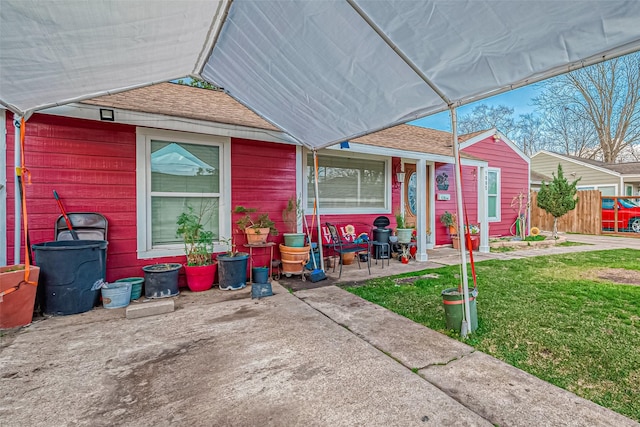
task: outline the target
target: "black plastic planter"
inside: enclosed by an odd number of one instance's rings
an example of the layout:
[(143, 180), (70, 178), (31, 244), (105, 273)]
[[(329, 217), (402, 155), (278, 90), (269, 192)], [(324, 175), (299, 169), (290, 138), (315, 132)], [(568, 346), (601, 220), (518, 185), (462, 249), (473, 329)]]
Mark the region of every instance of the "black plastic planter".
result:
[(246, 286), (247, 278), (247, 262), (249, 254), (245, 253), (238, 253), (234, 256), (230, 256), (226, 254), (222, 254), (217, 257), (218, 264), (219, 288), (223, 290), (236, 290), (244, 288)]
[(176, 263), (171, 263), (167, 264), (159, 264), (149, 265), (142, 268), (145, 274), (144, 285), (146, 298), (160, 298), (171, 297), (179, 294), (178, 278), (180, 269), (183, 265)]

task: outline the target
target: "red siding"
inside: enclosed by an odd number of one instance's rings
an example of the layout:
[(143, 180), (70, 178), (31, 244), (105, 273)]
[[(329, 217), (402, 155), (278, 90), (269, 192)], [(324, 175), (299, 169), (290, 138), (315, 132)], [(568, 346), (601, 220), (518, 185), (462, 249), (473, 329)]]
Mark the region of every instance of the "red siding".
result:
[[(445, 173), (448, 176), (449, 186), (447, 190), (439, 190), (434, 183), (434, 190), (436, 194), (435, 209), (435, 221), (436, 245), (450, 244), (451, 240), (447, 229), (439, 220), (441, 214), (447, 211), (457, 213), (456, 198), (456, 185), (454, 164), (450, 164), (436, 163), (435, 177)], [(462, 185), (463, 207), (466, 211), (470, 225), (479, 223), (477, 214), (478, 198), (478, 186), (477, 167), (465, 166), (462, 169)], [(450, 200), (437, 200), (437, 194), (449, 194)]]
[[(26, 123), (25, 144), (25, 163), (31, 174), (31, 184), (26, 187), (30, 239), (32, 244), (54, 240), (54, 224), (60, 212), (53, 196), (53, 190), (57, 191), (67, 212), (100, 212), (109, 220), (107, 260), (107, 280), (114, 280), (120, 277), (141, 275), (140, 266), (146, 263), (136, 261), (135, 148), (135, 127), (125, 125), (36, 114)], [(13, 164), (13, 144), (8, 144), (7, 161), (8, 193), (7, 197), (8, 241), (8, 261), (13, 263), (14, 223)], [(13, 141), (14, 126), (8, 118), (7, 123), (7, 141)]]
[(508, 144), (501, 140), (496, 140), (492, 137), (489, 137), (468, 147), (463, 150), (464, 152), (483, 159), (487, 161), (490, 167), (500, 168), (501, 186), (501, 222), (489, 222), (489, 232), (491, 236), (498, 236), (511, 235), (510, 229), (517, 217), (517, 209), (511, 207), (512, 200), (521, 192), (528, 196), (529, 182), (529, 163), (522, 158)]
[[(269, 240), (278, 243), (283, 243), (282, 233), (288, 232), (282, 218), (282, 213), (290, 197), (296, 197), (296, 146), (241, 139), (233, 139), (231, 148), (232, 170), (232, 209), (239, 205), (251, 208), (256, 208), (262, 213), (268, 213), (280, 234), (276, 237), (269, 236)], [(241, 214), (233, 214), (232, 219), (232, 225), (234, 232), (234, 241), (241, 250), (246, 240), (244, 234), (237, 229), (236, 221), (240, 218)], [(268, 265), (269, 257), (267, 252), (258, 250), (254, 252), (254, 265)], [(279, 258), (277, 246), (274, 250), (274, 257)]]
[[(275, 223), (280, 235), (268, 239), (279, 244), (284, 242), (282, 234), (288, 231), (282, 219), (282, 211), (286, 206), (289, 198), (296, 195), (296, 151), (294, 146), (281, 144), (239, 139), (234, 139), (232, 146), (232, 207), (239, 205), (258, 208), (260, 212), (267, 212)], [(386, 215), (394, 223), (393, 215), (383, 212), (375, 214), (322, 215), (321, 219), (322, 223), (331, 222), (342, 224), (353, 224), (358, 232), (365, 232), (370, 233), (374, 219), (381, 215)], [(234, 240), (238, 246), (246, 242), (244, 234), (237, 230), (235, 222), (241, 215), (233, 215)], [(317, 224), (313, 219), (312, 211), (305, 211), (313, 240), (317, 242)], [(258, 251), (254, 251), (254, 265), (268, 265), (268, 254)], [(399, 189), (394, 189), (392, 195), (395, 205), (399, 203)], [(277, 247), (274, 251), (274, 257), (280, 259)]]
[[(26, 190), (30, 238), (32, 244), (54, 240), (54, 224), (60, 213), (52, 193), (54, 189), (58, 192), (67, 212), (98, 212), (104, 214), (109, 222), (107, 260), (107, 280), (112, 281), (123, 277), (140, 276), (142, 266), (158, 262), (184, 262), (184, 256), (137, 260), (135, 126), (36, 114), (26, 124), (25, 152), (26, 166), (30, 170), (32, 183)], [(270, 214), (280, 232), (280, 236), (269, 239), (278, 243), (283, 242), (282, 233), (286, 231), (282, 218), (282, 212), (289, 198), (296, 194), (296, 146), (240, 139), (231, 139), (232, 208), (238, 205), (257, 208)], [(13, 263), (14, 220), (13, 169), (13, 145), (8, 143), (7, 162), (7, 243), (8, 262)], [(353, 223), (359, 232), (370, 232), (374, 218), (380, 215), (388, 215), (393, 227), (395, 222), (392, 214), (382, 211), (378, 214), (356, 215), (323, 215), (322, 221), (342, 224)], [(245, 243), (244, 235), (235, 230), (238, 215), (233, 215), (234, 240), (240, 246)], [(255, 264), (268, 264), (268, 255), (257, 250)], [(14, 128), (10, 117), (7, 117), (7, 141), (13, 141)], [(398, 209), (400, 189), (392, 189), (394, 212)], [(312, 212), (307, 212), (310, 225)], [(277, 248), (273, 255), (279, 259)]]

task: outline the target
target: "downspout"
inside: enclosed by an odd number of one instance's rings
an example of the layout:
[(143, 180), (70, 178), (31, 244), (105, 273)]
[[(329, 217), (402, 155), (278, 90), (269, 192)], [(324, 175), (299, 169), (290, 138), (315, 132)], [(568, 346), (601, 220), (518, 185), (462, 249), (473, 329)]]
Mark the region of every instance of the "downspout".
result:
[[(20, 183), (16, 176), (14, 176), (14, 251), (13, 264), (20, 264), (21, 258), (21, 208), (22, 204), (20, 196)], [(20, 125), (21, 117), (14, 113), (14, 164), (16, 173), (21, 167), (21, 155), (20, 132)]]
[(464, 317), (461, 329), (461, 336), (466, 337), (470, 331), (471, 326), (470, 305), (468, 283), (465, 230), (464, 225), (463, 205), (460, 164), (459, 151), (459, 146), (457, 130), (457, 121), (456, 110), (454, 107), (450, 107), (451, 120), (452, 124), (453, 145), (455, 164), (456, 197), (458, 217), (458, 236), (460, 244), (460, 251), (462, 275), (463, 294), (464, 306)]

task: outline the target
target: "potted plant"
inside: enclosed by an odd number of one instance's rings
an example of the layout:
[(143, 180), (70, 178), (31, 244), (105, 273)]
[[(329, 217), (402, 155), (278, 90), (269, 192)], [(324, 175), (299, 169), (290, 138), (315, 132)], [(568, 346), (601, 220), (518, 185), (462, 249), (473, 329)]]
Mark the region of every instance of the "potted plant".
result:
[(287, 204), (282, 213), (283, 221), (287, 227), (288, 232), (283, 234), (284, 238), (284, 245), (288, 247), (305, 247), (305, 233), (298, 233), (298, 225), (304, 214), (301, 197), (295, 198), (295, 196), (291, 196), (288, 201)]
[(244, 231), (246, 235), (248, 244), (265, 244), (270, 233), (275, 236), (278, 236), (278, 231), (275, 227), (275, 223), (270, 219), (268, 213), (259, 213), (254, 216), (251, 215), (257, 212), (257, 208), (247, 208), (243, 206), (236, 206), (233, 212), (237, 214), (242, 214), (243, 216), (239, 219), (236, 222), (240, 230)]
[(179, 294), (179, 272), (182, 267), (180, 263), (162, 263), (149, 265), (142, 267), (144, 274), (144, 289), (146, 298), (163, 298), (175, 296)]
[(479, 249), (480, 239), (479, 235), (480, 229), (478, 225), (474, 224), (471, 224), (467, 226), (468, 231), (472, 249), (474, 250), (478, 250)]
[(405, 228), (404, 215), (398, 211), (395, 215), (397, 228), (396, 229), (396, 235), (398, 239), (398, 243), (402, 244), (406, 244), (410, 243), (413, 230), (412, 228)]
[(24, 264), (0, 267), (0, 329), (7, 329), (30, 324), (32, 320), (40, 271), (39, 267), (31, 265), (28, 268), (28, 274)]
[(457, 235), (457, 215), (446, 210), (440, 217), (440, 222), (446, 227), (448, 227), (449, 233), (452, 236)]
[(212, 287), (215, 275), (216, 262), (212, 260), (213, 245), (213, 232), (204, 229), (204, 221), (210, 210), (206, 205), (201, 205), (200, 211), (196, 211), (192, 206), (187, 206), (186, 210), (178, 216), (177, 223), (177, 235), (183, 239), (187, 261), (185, 265), (187, 284), (190, 290), (194, 292), (209, 290)]
[(226, 253), (222, 253), (217, 256), (218, 268), (219, 288), (222, 290), (237, 290), (246, 287), (247, 277), (248, 253), (236, 251), (236, 246), (233, 242), (233, 238), (225, 239), (221, 237), (221, 242), (227, 245), (228, 249)]

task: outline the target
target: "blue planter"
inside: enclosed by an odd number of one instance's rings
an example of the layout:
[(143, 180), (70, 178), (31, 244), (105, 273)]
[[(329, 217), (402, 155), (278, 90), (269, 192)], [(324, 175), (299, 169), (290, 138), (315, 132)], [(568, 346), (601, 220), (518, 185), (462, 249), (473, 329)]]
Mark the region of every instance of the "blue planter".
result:
[(102, 287), (101, 292), (104, 308), (109, 309), (121, 308), (128, 306), (131, 299), (132, 286), (131, 282), (115, 282), (107, 285), (107, 287)]
[(268, 283), (269, 279), (269, 268), (267, 267), (253, 267), (252, 270), (252, 275), (253, 283), (261, 284)]

